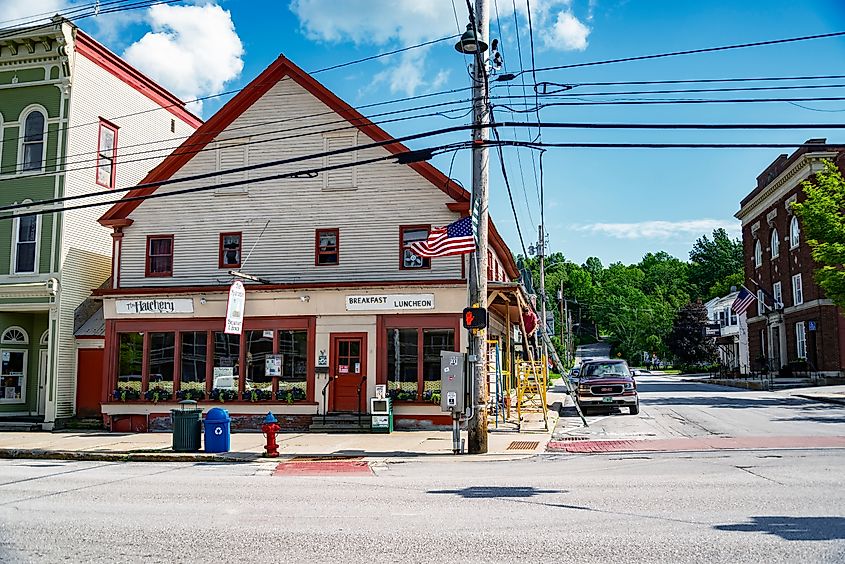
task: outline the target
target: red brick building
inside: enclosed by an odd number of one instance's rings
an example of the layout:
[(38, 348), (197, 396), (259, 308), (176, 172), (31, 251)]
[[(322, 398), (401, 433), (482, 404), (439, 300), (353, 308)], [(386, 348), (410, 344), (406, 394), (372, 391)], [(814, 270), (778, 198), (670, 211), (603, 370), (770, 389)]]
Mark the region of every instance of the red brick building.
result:
[(758, 301), (748, 311), (749, 353), (753, 370), (761, 370), (764, 366), (773, 371), (780, 371), (790, 363), (805, 359), (810, 370), (832, 376), (839, 376), (845, 368), (845, 321), (839, 309), (826, 297), (814, 278), (815, 265), (807, 242), (801, 233), (801, 225), (791, 209), (791, 203), (806, 199), (801, 184), (823, 169), (824, 160), (832, 160), (842, 169), (845, 164), (845, 147), (829, 145), (825, 139), (811, 139), (791, 155), (781, 154), (757, 177), (757, 185), (742, 201), (736, 217), (742, 221), (742, 234), (746, 287), (757, 294)]

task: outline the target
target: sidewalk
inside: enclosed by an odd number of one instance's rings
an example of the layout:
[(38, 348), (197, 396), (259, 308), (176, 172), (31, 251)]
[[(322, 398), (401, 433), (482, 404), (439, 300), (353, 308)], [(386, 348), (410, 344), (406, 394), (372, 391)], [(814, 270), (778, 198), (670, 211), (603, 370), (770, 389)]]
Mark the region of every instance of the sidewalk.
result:
[(838, 385), (836, 386), (827, 386), (798, 388), (783, 390), (776, 393), (784, 395), (821, 402), (845, 405), (845, 385)]
[[(58, 431), (54, 432), (0, 432), (0, 458), (33, 458), (118, 461), (247, 462), (263, 459), (265, 439), (261, 432), (232, 433), (229, 453), (182, 453), (172, 451), (172, 435), (166, 432), (132, 433), (112, 433), (104, 431)], [(371, 459), (392, 458), (413, 458), (434, 456), (453, 457), (451, 431), (396, 431), (390, 434), (351, 433), (347, 434), (305, 433), (281, 433), (277, 435), (281, 460), (297, 457), (362, 457)], [(521, 458), (544, 452), (557, 420), (556, 403), (566, 396), (550, 390), (547, 399), (549, 409), (548, 430), (543, 429), (542, 416), (537, 414), (524, 424), (521, 432), (516, 430), (514, 423), (490, 422), (488, 429), (488, 454), (472, 456), (486, 460), (497, 460)], [(464, 430), (461, 436), (465, 442), (468, 436)]]

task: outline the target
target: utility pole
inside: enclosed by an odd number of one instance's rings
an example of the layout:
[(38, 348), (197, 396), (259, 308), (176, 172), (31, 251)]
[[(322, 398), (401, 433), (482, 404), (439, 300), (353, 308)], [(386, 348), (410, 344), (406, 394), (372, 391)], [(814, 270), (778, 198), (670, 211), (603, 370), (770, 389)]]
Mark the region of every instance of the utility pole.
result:
[[(541, 223), (539, 227), (538, 253), (540, 261), (540, 291), (539, 293), (541, 301), (541, 323), (540, 327), (544, 334), (548, 332), (545, 284), (545, 236), (543, 222), (543, 213), (542, 196), (540, 205), (541, 209)], [(546, 340), (542, 339), (542, 361), (548, 363), (548, 350)], [(544, 372), (547, 367), (543, 367)]]
[[(474, 124), (478, 126), (473, 132), (473, 151), (471, 215), (478, 218), (476, 251), (471, 257), (469, 284), (469, 306), (487, 307), (488, 193), (488, 180), (489, 157), (486, 143), (489, 135), (486, 125), (491, 120), (489, 115), (487, 70), (484, 52), (488, 49), (489, 19), (488, 0), (475, 0), (474, 14), (470, 12), (470, 25), (456, 46), (457, 51), (467, 54), (474, 54), (473, 71), (473, 110)], [(473, 405), (472, 415), (468, 422), (468, 453), (481, 454), (488, 452), (488, 409), (486, 361), (486, 330), (474, 330), (469, 334), (471, 378)]]

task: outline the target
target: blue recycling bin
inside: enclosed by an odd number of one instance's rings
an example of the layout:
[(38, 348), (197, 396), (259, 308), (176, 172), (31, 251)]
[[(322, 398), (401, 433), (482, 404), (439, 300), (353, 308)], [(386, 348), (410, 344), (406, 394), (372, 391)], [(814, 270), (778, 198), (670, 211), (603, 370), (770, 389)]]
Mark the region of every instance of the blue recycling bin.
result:
[(231, 419), (228, 412), (221, 408), (212, 408), (207, 413), (204, 421), (205, 437), (205, 451), (213, 453), (228, 452), (230, 449), (230, 429)]

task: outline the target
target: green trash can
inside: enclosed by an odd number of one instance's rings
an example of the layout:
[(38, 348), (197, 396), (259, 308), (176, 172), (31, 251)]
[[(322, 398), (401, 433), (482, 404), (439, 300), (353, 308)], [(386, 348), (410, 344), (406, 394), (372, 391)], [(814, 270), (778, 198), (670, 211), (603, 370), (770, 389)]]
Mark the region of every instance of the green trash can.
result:
[(201, 420), (202, 410), (196, 407), (198, 402), (191, 400), (184, 400), (179, 402), (181, 408), (177, 409), (171, 410), (172, 430), (172, 449), (176, 452), (196, 452), (200, 451), (201, 445)]

